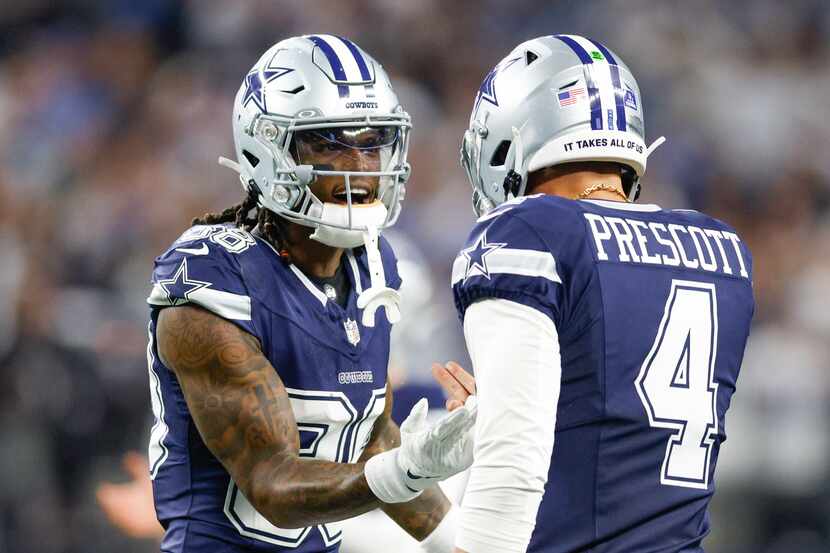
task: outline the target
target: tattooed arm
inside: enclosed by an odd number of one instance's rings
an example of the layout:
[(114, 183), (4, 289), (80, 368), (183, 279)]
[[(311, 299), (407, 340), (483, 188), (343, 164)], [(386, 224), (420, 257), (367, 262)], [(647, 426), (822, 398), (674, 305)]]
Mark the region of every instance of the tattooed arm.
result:
[[(380, 508), (393, 520), (416, 540), (421, 541), (435, 529), (449, 510), (450, 502), (438, 486), (433, 486), (423, 492), (420, 496), (409, 502), (392, 504), (381, 503)], [(375, 422), (371, 438), (359, 460), (364, 462), (376, 454), (400, 446), (400, 431), (397, 425), (391, 418), (392, 404), (392, 388), (387, 384), (386, 403), (384, 412)]]
[(285, 528), (294, 528), (346, 519), (376, 508), (382, 504), (371, 491), (364, 475), (364, 463), (346, 464), (298, 457), (299, 435), (287, 393), (281, 380), (262, 352), (258, 340), (233, 324), (200, 308), (189, 306), (162, 309), (157, 324), (158, 351), (162, 360), (177, 376), (193, 419), (205, 444), (226, 469), (254, 508), (273, 524)]

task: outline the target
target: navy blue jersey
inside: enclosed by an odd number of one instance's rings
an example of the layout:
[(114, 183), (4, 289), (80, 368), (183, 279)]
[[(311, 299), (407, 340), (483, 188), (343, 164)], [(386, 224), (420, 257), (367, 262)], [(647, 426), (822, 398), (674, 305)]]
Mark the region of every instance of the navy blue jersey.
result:
[(710, 527), (706, 509), (714, 491), (714, 472), (720, 446), (726, 440), (725, 417), (735, 387), (754, 309), (751, 254), (731, 227), (698, 212), (608, 201), (574, 201), (545, 194), (512, 200), (479, 220), (453, 268), (453, 291), (460, 317), (478, 299), (501, 298), (531, 306), (551, 318), (559, 335), (562, 372), (554, 448), (545, 491), (528, 552), (662, 553), (703, 551), (701, 544)]
[[(164, 365), (157, 354), (155, 328), (161, 309), (188, 303), (198, 305), (233, 323), (259, 339), (266, 356), (286, 386), (299, 430), (301, 456), (345, 463), (357, 461), (370, 435), (375, 419), (384, 411), (389, 347), (390, 325), (382, 309), (377, 314), (375, 328), (361, 325), (361, 312), (356, 306), (357, 295), (371, 283), (365, 254), (344, 254), (352, 289), (345, 308), (328, 298), (294, 266), (286, 264), (266, 241), (232, 226), (208, 225), (189, 228), (156, 262), (152, 278), (150, 336), (148, 348), (152, 404), (155, 417), (149, 451), (156, 512), (166, 531), (162, 546), (163, 552), (307, 552), (338, 551), (341, 535), (340, 524), (332, 523), (297, 529), (279, 529), (258, 514), (200, 438), (174, 372)], [(379, 244), (388, 286), (398, 289), (400, 284), (394, 254), (383, 239)]]

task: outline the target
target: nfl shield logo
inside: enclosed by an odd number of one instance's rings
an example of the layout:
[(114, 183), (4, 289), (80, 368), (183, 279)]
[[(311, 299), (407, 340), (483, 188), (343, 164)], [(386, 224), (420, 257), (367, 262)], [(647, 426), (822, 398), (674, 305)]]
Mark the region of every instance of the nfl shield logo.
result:
[(358, 324), (355, 320), (348, 319), (343, 323), (346, 333), (347, 339), (351, 345), (355, 346), (359, 343), (360, 339), (360, 334)]

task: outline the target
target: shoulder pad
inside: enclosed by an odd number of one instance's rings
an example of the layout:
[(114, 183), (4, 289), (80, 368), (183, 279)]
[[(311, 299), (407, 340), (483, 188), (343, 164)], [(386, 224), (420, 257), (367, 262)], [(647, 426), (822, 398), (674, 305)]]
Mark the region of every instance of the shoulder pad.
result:
[[(523, 242), (522, 235), (532, 234), (536, 237), (527, 239), (532, 249), (548, 249), (557, 242), (573, 238), (578, 234), (584, 234), (584, 225), (581, 220), (579, 204), (573, 200), (545, 194), (537, 194), (515, 199), (501, 205), (487, 214), (479, 218), (465, 246), (471, 246), (471, 240), (475, 240), (485, 230), (490, 241), (504, 241), (498, 237), (505, 233), (510, 234), (513, 241)], [(512, 219), (513, 223), (507, 223)]]
[(156, 259), (152, 279), (153, 288), (147, 300), (153, 307), (174, 306), (189, 303), (197, 304), (227, 319), (251, 320), (251, 299), (241, 271), (238, 255), (257, 245), (256, 240), (247, 231), (222, 225), (203, 225), (190, 228), (163, 254)]

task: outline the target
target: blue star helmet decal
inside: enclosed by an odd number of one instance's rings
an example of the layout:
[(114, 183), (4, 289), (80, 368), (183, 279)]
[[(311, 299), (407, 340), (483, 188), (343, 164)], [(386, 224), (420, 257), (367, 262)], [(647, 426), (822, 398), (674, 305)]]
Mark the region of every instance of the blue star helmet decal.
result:
[(252, 100), (262, 112), (267, 113), (267, 107), (264, 92), (264, 85), (295, 70), (291, 68), (272, 66), (270, 64), (261, 71), (258, 69), (254, 69), (246, 75), (244, 83), (246, 87), (242, 103), (244, 107)]
[(486, 101), (498, 107), (498, 103), (495, 86), (495, 80), (499, 72), (505, 69), (522, 58), (516, 57), (499, 64), (492, 69), (487, 75), (480, 86), (475, 102), (474, 111), (477, 110), (482, 100)]
[(174, 306), (189, 302), (189, 295), (200, 289), (211, 286), (212, 283), (188, 279), (187, 259), (185, 258), (171, 279), (158, 280), (158, 284), (164, 290), (171, 305)]
[(486, 237), (486, 230), (479, 237), (473, 245), (461, 251), (461, 254), (466, 258), (467, 262), (465, 273), (465, 280), (473, 276), (480, 275), (490, 280), (490, 274), (487, 265), (486, 257), (494, 251), (504, 247), (507, 243), (488, 243)]

